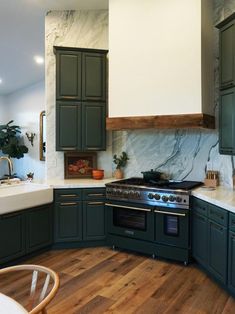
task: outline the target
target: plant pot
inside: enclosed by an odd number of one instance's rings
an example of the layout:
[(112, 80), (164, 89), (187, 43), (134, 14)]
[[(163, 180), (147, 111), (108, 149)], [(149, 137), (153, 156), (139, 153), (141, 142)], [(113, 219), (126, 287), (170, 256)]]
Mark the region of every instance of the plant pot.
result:
[(114, 173), (114, 177), (117, 179), (122, 179), (123, 177), (123, 171), (120, 169), (116, 169)]

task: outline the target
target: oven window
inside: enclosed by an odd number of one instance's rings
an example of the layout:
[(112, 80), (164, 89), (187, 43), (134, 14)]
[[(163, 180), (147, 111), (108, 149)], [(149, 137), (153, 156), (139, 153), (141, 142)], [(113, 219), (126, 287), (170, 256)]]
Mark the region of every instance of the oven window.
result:
[(179, 234), (179, 218), (178, 216), (170, 215), (165, 215), (164, 218), (164, 231), (165, 235), (176, 236), (180, 235)]
[(128, 209), (117, 208), (113, 208), (113, 222), (114, 226), (123, 227), (137, 230), (141, 230), (145, 231), (146, 229), (146, 212), (136, 210)]

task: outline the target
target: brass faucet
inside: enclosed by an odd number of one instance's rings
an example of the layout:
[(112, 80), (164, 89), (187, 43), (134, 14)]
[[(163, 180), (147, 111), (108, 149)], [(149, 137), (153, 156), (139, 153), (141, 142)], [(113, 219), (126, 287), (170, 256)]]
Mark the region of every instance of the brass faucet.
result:
[(3, 160), (7, 160), (8, 164), (9, 174), (9, 178), (11, 178), (13, 170), (13, 166), (12, 162), (10, 158), (6, 156), (2, 156), (1, 158), (0, 156), (0, 161)]

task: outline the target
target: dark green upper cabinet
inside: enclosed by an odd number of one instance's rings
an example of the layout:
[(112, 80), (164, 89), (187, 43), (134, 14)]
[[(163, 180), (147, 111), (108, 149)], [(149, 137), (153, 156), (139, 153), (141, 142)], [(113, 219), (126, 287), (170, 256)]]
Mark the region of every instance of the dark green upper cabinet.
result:
[(81, 103), (73, 102), (64, 102), (60, 101), (62, 102), (57, 102), (56, 107), (56, 151), (74, 151), (82, 149), (82, 107)]
[(54, 51), (56, 55), (56, 100), (101, 101), (106, 101), (106, 62), (107, 50), (94, 49), (78, 48), (54, 47)]
[(221, 91), (220, 97), (219, 114), (219, 152), (222, 154), (235, 154), (235, 136), (234, 132), (235, 124), (235, 87)]
[(235, 153), (235, 136), (234, 132), (235, 124), (235, 12), (223, 21), (216, 26), (219, 30), (219, 53), (220, 64), (219, 68), (220, 78), (220, 105), (219, 114), (219, 151), (221, 154), (234, 155)]
[(225, 20), (216, 26), (219, 28), (220, 32), (220, 87), (221, 89), (228, 88), (232, 86), (235, 86), (235, 13), (230, 16)]
[(106, 74), (105, 76), (106, 70), (106, 55), (98, 53), (84, 52), (82, 56), (82, 100), (91, 101), (105, 101), (106, 97)]
[(91, 151), (106, 150), (106, 70), (107, 50), (89, 49), (79, 48), (54, 47), (56, 58), (56, 96), (57, 100), (56, 105), (56, 151)]
[(65, 51), (56, 51), (56, 96), (57, 100), (69, 100), (67, 99), (76, 100), (81, 100), (82, 92), (81, 94), (82, 80), (81, 82), (82, 76), (82, 57), (81, 52)]
[(105, 120), (102, 118), (105, 117), (105, 105), (102, 103), (95, 103), (87, 102), (83, 103), (82, 110), (82, 119), (83, 123), (82, 132), (83, 136), (82, 137), (82, 150), (88, 151), (105, 150), (106, 145), (105, 126)]

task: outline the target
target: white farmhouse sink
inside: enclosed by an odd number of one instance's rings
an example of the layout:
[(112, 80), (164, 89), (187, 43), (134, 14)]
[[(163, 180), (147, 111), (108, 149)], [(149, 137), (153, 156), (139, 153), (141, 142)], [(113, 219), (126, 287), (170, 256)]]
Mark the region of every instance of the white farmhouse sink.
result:
[(53, 188), (47, 185), (42, 184), (28, 183), (21, 183), (19, 184), (9, 185), (5, 185), (0, 187), (0, 215), (3, 214), (28, 208), (50, 203), (53, 201)]

